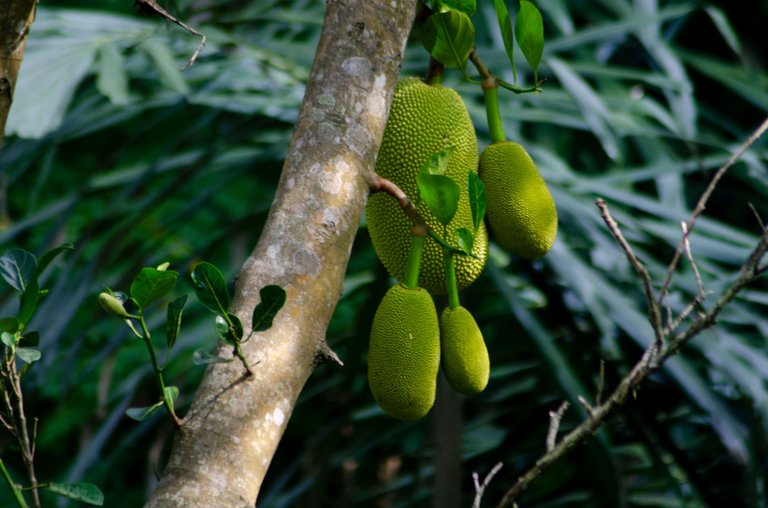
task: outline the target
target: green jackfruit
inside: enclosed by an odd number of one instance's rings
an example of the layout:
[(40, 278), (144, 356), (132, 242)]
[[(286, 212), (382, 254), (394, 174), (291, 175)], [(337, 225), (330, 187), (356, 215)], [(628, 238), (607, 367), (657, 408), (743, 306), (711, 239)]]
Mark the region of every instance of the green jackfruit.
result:
[(510, 252), (523, 258), (532, 259), (543, 256), (552, 246), (556, 237), (558, 221), (556, 207), (548, 188), (535, 166), (531, 158), (521, 145), (508, 141), (490, 144), (480, 156), (479, 175), (485, 186), (487, 198), (487, 208), (486, 215), (492, 231), (500, 245)]
[(441, 361), (445, 377), (451, 387), (458, 392), (466, 395), (478, 393), (484, 390), (489, 380), (490, 366), (489, 355), (480, 330), (470, 312), (463, 307), (457, 307), (453, 309), (446, 308), (441, 315), (440, 319), (441, 339)]
[(436, 392), (436, 382), (440, 359), (439, 324), (436, 310), (430, 294), (422, 288), (410, 289), (398, 284), (389, 289), (382, 300), (374, 316), (371, 332), (368, 362), (368, 380), (373, 397), (381, 408), (392, 416), (404, 420), (415, 420), (425, 416), (434, 403)]
[[(404, 78), (397, 86), (376, 163), (376, 173), (396, 184), (417, 204), (417, 209), (429, 226), (442, 235), (443, 227), (431, 214), (426, 204), (417, 202), (418, 190), (417, 177), (421, 167), (433, 153), (451, 145), (454, 149), (447, 166), (446, 175), (454, 180), (462, 190), (456, 214), (449, 224), (446, 239), (450, 245), (458, 245), (454, 231), (459, 228), (473, 229), (468, 193), (466, 189), (468, 172), (476, 171), (478, 158), (477, 142), (472, 122), (459, 95), (451, 89), (435, 85), (428, 85), (416, 78)], [(377, 255), (391, 275), (398, 280), (403, 279), (408, 257), (412, 224), (392, 197), (380, 192), (371, 196), (366, 207), (367, 224)], [(419, 284), (433, 294), (446, 294), (442, 249), (429, 237), (422, 257)], [(488, 253), (488, 240), (485, 226), (481, 225), (477, 233), (472, 254), (478, 257), (456, 256), (456, 270), (459, 289), (463, 289), (473, 282), (483, 269)]]

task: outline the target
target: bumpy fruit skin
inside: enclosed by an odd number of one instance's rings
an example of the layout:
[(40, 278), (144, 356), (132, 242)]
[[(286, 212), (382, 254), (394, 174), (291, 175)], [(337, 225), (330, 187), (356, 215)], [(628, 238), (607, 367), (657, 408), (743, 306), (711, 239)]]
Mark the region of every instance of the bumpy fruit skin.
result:
[(479, 175), (485, 186), (487, 198), (487, 208), (486, 215), (492, 231), (500, 245), (513, 254), (526, 259), (533, 259), (543, 256), (552, 246), (556, 237), (558, 221), (556, 207), (548, 188), (535, 166), (531, 158), (521, 145), (508, 141), (490, 144), (480, 156)]
[[(446, 175), (454, 180), (462, 190), (456, 214), (449, 225), (446, 240), (452, 245), (458, 245), (454, 232), (458, 228), (473, 228), (467, 188), (468, 171), (477, 171), (478, 149), (474, 128), (465, 106), (458, 94), (451, 89), (435, 85), (428, 85), (416, 78), (405, 78), (398, 83), (376, 163), (376, 172), (381, 176), (394, 182), (416, 203), (419, 213), (438, 234), (443, 235), (443, 226), (431, 215), (426, 204), (417, 202), (418, 192), (417, 176), (421, 167), (433, 153), (448, 146), (454, 146), (454, 151), (448, 162)], [(398, 280), (403, 279), (408, 257), (412, 224), (392, 197), (380, 192), (371, 196), (366, 207), (367, 224), (377, 255), (391, 275)], [(429, 237), (422, 256), (419, 284), (433, 294), (446, 294), (442, 249)], [(488, 253), (488, 241), (486, 228), (482, 224), (477, 233), (472, 253), (477, 259), (466, 256), (455, 256), (458, 289), (464, 289), (479, 276), (485, 264)]]
[(465, 395), (475, 394), (484, 390), (488, 383), (490, 371), (490, 364), (488, 352), (481, 333), (473, 317), (468, 310), (463, 307), (457, 307), (453, 309), (446, 308), (441, 315), (440, 319), (441, 337), (441, 361), (446, 379), (451, 387), (458, 392)]
[(368, 376), (370, 389), (378, 405), (390, 415), (403, 420), (415, 420), (425, 416), (434, 403), (436, 392), (436, 382), (440, 359), (439, 324), (436, 310), (430, 294), (422, 288), (409, 289), (399, 284), (390, 288), (379, 305), (372, 324), (368, 362)]

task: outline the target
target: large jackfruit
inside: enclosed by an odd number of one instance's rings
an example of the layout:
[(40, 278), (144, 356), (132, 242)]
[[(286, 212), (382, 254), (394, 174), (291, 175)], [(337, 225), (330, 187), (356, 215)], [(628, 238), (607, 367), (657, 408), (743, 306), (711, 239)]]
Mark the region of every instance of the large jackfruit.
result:
[(556, 207), (548, 188), (525, 149), (519, 144), (509, 141), (504, 141), (491, 144), (485, 148), (480, 158), (479, 175), (485, 186), (487, 201), (486, 217), (497, 242), (508, 251), (523, 258), (532, 259), (543, 256), (552, 246), (556, 237), (558, 221)]
[(468, 395), (478, 393), (484, 390), (488, 383), (490, 371), (490, 364), (488, 352), (481, 332), (470, 312), (465, 307), (457, 307), (452, 309), (447, 307), (440, 316), (441, 342), (441, 361), (446, 380), (453, 389), (462, 394)]
[(368, 378), (371, 391), (378, 405), (390, 415), (403, 420), (415, 420), (425, 416), (434, 403), (436, 392), (436, 382), (440, 359), (439, 324), (436, 310), (430, 294), (422, 288), (410, 289), (398, 284), (389, 289), (382, 300), (374, 316), (371, 332), (368, 362)]
[[(456, 214), (448, 226), (445, 239), (452, 245), (458, 245), (454, 231), (459, 228), (473, 229), (467, 186), (468, 171), (477, 171), (478, 149), (473, 125), (462, 100), (454, 90), (437, 85), (428, 85), (416, 78), (406, 78), (398, 82), (376, 164), (376, 172), (381, 176), (396, 183), (417, 205), (419, 213), (438, 234), (443, 235), (443, 226), (431, 215), (426, 204), (417, 202), (418, 190), (417, 177), (421, 167), (433, 153), (451, 145), (455, 149), (448, 162), (446, 175), (454, 180), (462, 190)], [(377, 255), (391, 275), (398, 280), (403, 279), (408, 257), (412, 224), (392, 197), (380, 192), (371, 196), (366, 207), (367, 224)], [(433, 294), (446, 294), (446, 290), (442, 249), (434, 240), (428, 237), (421, 262), (419, 285)], [(488, 241), (485, 226), (481, 224), (477, 232), (472, 254), (478, 257), (456, 256), (456, 270), (459, 289), (463, 289), (473, 282), (483, 269), (488, 253)]]

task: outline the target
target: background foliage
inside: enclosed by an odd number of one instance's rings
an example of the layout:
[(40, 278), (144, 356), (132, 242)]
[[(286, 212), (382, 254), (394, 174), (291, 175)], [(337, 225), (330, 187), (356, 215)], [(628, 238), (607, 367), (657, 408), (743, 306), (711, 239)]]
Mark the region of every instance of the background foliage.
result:
[[(442, 435), (461, 443), (463, 507), (472, 503), (471, 471), (486, 472), (499, 460), (505, 465), (485, 496), (494, 503), (513, 479), (543, 451), (549, 411), (579, 395), (595, 399), (600, 361), (605, 360), (605, 385), (612, 388), (652, 338), (637, 281), (591, 203), (602, 195), (659, 284), (680, 234), (680, 227), (711, 173), (768, 113), (768, 49), (763, 38), (768, 6), (666, 0), (540, 1), (547, 38), (539, 75), (546, 80), (542, 95), (501, 95), (507, 135), (526, 144), (550, 186), (560, 214), (560, 236), (551, 253), (536, 263), (510, 258), (495, 248), (483, 277), (465, 293), (465, 304), (477, 317), (492, 356), (492, 379), (483, 395), (460, 400), (443, 398), (429, 417), (415, 424), (397, 423), (377, 409), (366, 387), (365, 366), (368, 332), (374, 309), (390, 282), (375, 257), (363, 224), (355, 244), (344, 291), (327, 338), (346, 366), (321, 366), (309, 380), (276, 456), (258, 506), (423, 506), (433, 497), (435, 471), (443, 470)], [(39, 416), (38, 475), (43, 480), (85, 480), (101, 485), (108, 506), (139, 506), (154, 483), (171, 436), (170, 424), (160, 415), (139, 425), (123, 416), (126, 408), (154, 403), (154, 386), (143, 345), (102, 312), (95, 299), (102, 287), (125, 288), (140, 267), (168, 261), (183, 274), (177, 292), (194, 292), (187, 274), (200, 259), (218, 264), (231, 281), (255, 242), (268, 211), (312, 59), (323, 13), (322, 3), (308, 0), (245, 2), (179, 0), (170, 10), (209, 36), (198, 64), (179, 73), (198, 41), (175, 27), (142, 17), (125, 1), (45, 1), (33, 26), (0, 163), (0, 245), (40, 252), (68, 240), (77, 246), (50, 270), (50, 292), (33, 327), (41, 332), (42, 363), (25, 378), (30, 415)], [(768, 284), (751, 287), (722, 316), (720, 326), (696, 339), (690, 348), (665, 366), (607, 426), (525, 495), (522, 506), (768, 507)], [(768, 218), (768, 151), (764, 139), (725, 177), (691, 241), (706, 289), (716, 292), (732, 279), (760, 228), (747, 203)], [(192, 351), (215, 344), (211, 316), (198, 304), (190, 304), (168, 380), (181, 388), (181, 415), (203, 372), (191, 362)], [(478, 50), (491, 69), (512, 81), (491, 2), (480, 2), (475, 20)], [(488, 140), (480, 91), (449, 73), (448, 82), (463, 92), (483, 146)], [(678, 311), (697, 289), (691, 268), (684, 262), (673, 281), (670, 303)], [(415, 39), (407, 51), (403, 74), (423, 75), (427, 55)], [(581, 408), (574, 403), (562, 422), (565, 430), (579, 421)], [(17, 303), (5, 289), (0, 295), (1, 312), (8, 315)], [(2, 440), (3, 460), (17, 456)], [(1, 490), (0, 506), (11, 502)], [(450, 422), (463, 424), (451, 435)]]

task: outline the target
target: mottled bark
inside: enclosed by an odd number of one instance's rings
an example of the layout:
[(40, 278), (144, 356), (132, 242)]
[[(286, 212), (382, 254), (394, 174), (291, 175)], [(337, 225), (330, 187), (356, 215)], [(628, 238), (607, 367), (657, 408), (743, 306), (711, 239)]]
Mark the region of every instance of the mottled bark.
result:
[(2, 149), (5, 128), (12, 101), (18, 74), (22, 59), (29, 29), (33, 22), (37, 0), (0, 0), (0, 149)]
[(270, 330), (254, 335), (244, 346), (256, 376), (246, 378), (241, 363), (219, 364), (208, 368), (184, 425), (178, 434), (158, 487), (147, 505), (151, 507), (253, 507), (265, 474), (299, 394), (316, 363), (330, 355), (325, 340), (326, 329), (341, 292), (350, 252), (368, 193), (370, 175), (382, 135), (407, 36), (414, 17), (417, 0), (355, 1), (328, 1), (324, 26), (304, 99), (272, 208), (260, 240), (238, 276), (233, 309), (245, 325), (259, 299), (259, 288), (269, 284), (279, 284), (287, 290), (287, 301)]

